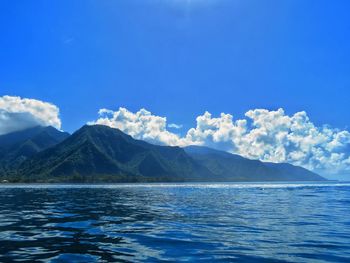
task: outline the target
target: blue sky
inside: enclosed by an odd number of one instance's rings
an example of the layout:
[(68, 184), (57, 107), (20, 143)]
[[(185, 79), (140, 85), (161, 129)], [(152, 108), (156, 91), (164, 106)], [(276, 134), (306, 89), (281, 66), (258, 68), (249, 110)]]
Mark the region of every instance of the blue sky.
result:
[(195, 117), (207, 110), (214, 114), (228, 112), (240, 117), (248, 110), (254, 108), (276, 109), (282, 106), (289, 114), (305, 109), (314, 122), (344, 128), (350, 124), (350, 114), (348, 103), (350, 96), (350, 17), (348, 13), (350, 6), (348, 1), (252, 1), (212, 0), (166, 0), (138, 1), (134, 0), (104, 1), (70, 1), (1, 1), (0, 32), (0, 81), (1, 93), (50, 101), (59, 106), (64, 129), (72, 131), (88, 120), (94, 119), (99, 108), (125, 107), (133, 111), (143, 107), (157, 114), (166, 116), (173, 122), (188, 126), (193, 125)]
[(290, 116), (303, 110), (318, 128), (325, 124), (341, 130), (349, 130), (350, 116), (349, 104), (350, 92), (350, 1), (286, 1), (183, 0), (55, 1), (0, 1), (0, 95), (20, 96), (53, 103), (59, 107), (63, 130), (72, 132), (87, 122), (98, 119), (97, 112), (102, 108), (117, 110), (121, 106), (135, 113), (143, 107), (157, 116), (166, 116), (169, 123), (183, 125), (177, 132), (183, 135), (196, 124), (196, 117), (207, 111), (217, 117), (223, 112), (232, 114), (235, 119), (242, 119), (248, 110), (261, 108), (273, 111), (283, 108), (286, 115)]

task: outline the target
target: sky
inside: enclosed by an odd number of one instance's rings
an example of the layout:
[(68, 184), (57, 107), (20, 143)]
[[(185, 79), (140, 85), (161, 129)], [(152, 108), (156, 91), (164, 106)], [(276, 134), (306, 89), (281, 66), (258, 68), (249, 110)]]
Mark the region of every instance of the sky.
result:
[(312, 169), (335, 173), (348, 173), (350, 169), (349, 145), (350, 53), (350, 1), (295, 0), (275, 1), (199, 0), (166, 0), (70, 1), (13, 1), (2, 0), (0, 6), (0, 96), (9, 95), (0, 99), (0, 132), (13, 131), (35, 123), (51, 125), (72, 133), (86, 123), (99, 123), (117, 127), (136, 137), (158, 143), (174, 145), (202, 144), (240, 154), (250, 158), (279, 162), (286, 161)]

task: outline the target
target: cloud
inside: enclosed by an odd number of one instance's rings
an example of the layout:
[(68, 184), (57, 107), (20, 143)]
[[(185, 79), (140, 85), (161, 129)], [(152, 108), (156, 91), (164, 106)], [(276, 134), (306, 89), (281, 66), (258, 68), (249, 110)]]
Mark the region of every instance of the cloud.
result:
[(61, 128), (61, 122), (59, 116), (59, 111), (58, 107), (50, 103), (38, 100), (18, 97), (16, 96), (2, 96), (0, 99), (0, 135), (37, 126), (38, 125), (46, 126), (50, 126), (50, 125), (59, 129)]
[(133, 113), (124, 108), (119, 108), (119, 110), (115, 112), (107, 109), (103, 109), (99, 110), (99, 118), (95, 121), (87, 123), (90, 124), (100, 124), (109, 126), (115, 128), (117, 128), (130, 135), (137, 139), (140, 139), (155, 143), (167, 145), (178, 145), (180, 140), (179, 136), (170, 132), (166, 130), (167, 125), (166, 123), (167, 121), (165, 117), (153, 115), (148, 110), (142, 109), (135, 113)]
[(196, 126), (188, 130), (184, 136), (180, 136), (167, 130), (171, 124), (167, 125), (167, 118), (157, 116), (144, 109), (134, 113), (120, 107), (118, 111), (103, 109), (99, 111), (99, 118), (89, 124), (104, 124), (121, 130), (136, 138), (159, 144), (184, 146), (189, 145), (204, 145), (238, 154), (248, 158), (272, 162), (286, 162), (302, 166), (315, 171), (331, 173), (350, 172), (350, 135), (348, 131), (335, 129), (328, 126), (317, 127), (311, 122), (306, 112), (302, 111), (290, 116), (285, 114), (283, 109), (272, 111), (261, 109), (248, 110), (243, 119), (234, 120), (231, 114), (222, 113), (217, 117), (213, 117), (208, 111), (196, 118)]
[(173, 123), (172, 123), (168, 124), (168, 126), (169, 128), (180, 129), (184, 126), (182, 125), (177, 124)]

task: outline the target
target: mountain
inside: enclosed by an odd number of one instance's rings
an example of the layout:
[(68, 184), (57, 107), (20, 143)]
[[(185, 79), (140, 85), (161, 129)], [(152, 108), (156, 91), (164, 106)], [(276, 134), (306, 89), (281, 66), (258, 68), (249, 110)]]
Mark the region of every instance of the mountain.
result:
[(109, 181), (113, 182), (128, 181), (169, 181), (208, 180), (214, 176), (209, 170), (196, 162), (180, 147), (161, 146), (150, 144), (144, 141), (136, 140), (117, 129), (101, 125), (95, 125), (91, 126), (85, 125), (67, 139), (57, 145), (37, 154), (23, 163), (19, 168), (19, 173), (24, 180), (35, 181), (48, 181), (57, 182), (66, 181), (89, 182)]
[(267, 163), (256, 160), (251, 160), (240, 156), (209, 148), (200, 146), (188, 146), (183, 149), (195, 160), (200, 164), (204, 166), (214, 174), (218, 180), (239, 181), (321, 181), (326, 179), (304, 168), (285, 163)]
[(67, 132), (62, 132), (50, 126), (46, 127), (38, 126), (31, 128), (3, 135), (0, 136), (0, 174), (7, 172), (19, 166), (23, 161), (32, 156), (50, 147), (55, 145), (70, 136)]
[(70, 136), (51, 127), (37, 127), (16, 133), (0, 136), (0, 162), (3, 168), (2, 178), (12, 182), (174, 182), (197, 181), (318, 181), (324, 179), (318, 175), (303, 168), (287, 164), (266, 163), (241, 157), (241, 156), (200, 146), (191, 146), (183, 148), (177, 147), (153, 145), (144, 141), (134, 139), (120, 130), (101, 125), (85, 125)]

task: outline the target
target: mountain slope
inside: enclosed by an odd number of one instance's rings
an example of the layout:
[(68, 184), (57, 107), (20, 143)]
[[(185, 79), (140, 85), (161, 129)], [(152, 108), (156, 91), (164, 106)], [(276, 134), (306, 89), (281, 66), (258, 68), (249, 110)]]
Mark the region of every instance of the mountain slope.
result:
[(113, 129), (109, 127), (100, 125), (87, 126), (87, 124), (61, 143), (38, 154), (26, 161), (20, 166), (19, 173), (29, 180), (45, 180), (48, 178), (53, 181), (101, 181), (105, 180), (112, 181), (170, 181), (199, 180), (203, 178), (209, 178), (213, 176), (207, 169), (200, 165), (187, 155), (184, 150), (179, 147), (160, 146), (153, 145), (143, 141), (136, 140), (117, 129)]
[(46, 127), (38, 126), (32, 128), (3, 135), (0, 136), (0, 174), (8, 171), (15, 168), (25, 160), (41, 151), (53, 146), (70, 136), (68, 133), (62, 132), (50, 126)]
[(205, 147), (191, 146), (185, 148), (154, 145), (140, 140), (136, 140), (117, 129), (99, 125), (87, 126), (87, 124), (70, 136), (63, 134), (51, 127), (45, 128), (38, 128), (14, 134), (10, 134), (4, 137), (0, 136), (0, 147), (3, 151), (2, 163), (4, 168), (2, 178), (13, 182), (17, 181), (22, 182), (137, 182), (204, 181), (317, 181), (325, 179), (318, 175), (303, 168), (287, 164), (265, 163)]
[(256, 160), (252, 160), (236, 155), (200, 146), (189, 146), (184, 148), (189, 155), (199, 163), (206, 167), (215, 175), (218, 180), (239, 181), (316, 181), (325, 180), (324, 178), (304, 168), (285, 163), (266, 163)]

